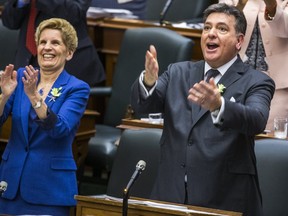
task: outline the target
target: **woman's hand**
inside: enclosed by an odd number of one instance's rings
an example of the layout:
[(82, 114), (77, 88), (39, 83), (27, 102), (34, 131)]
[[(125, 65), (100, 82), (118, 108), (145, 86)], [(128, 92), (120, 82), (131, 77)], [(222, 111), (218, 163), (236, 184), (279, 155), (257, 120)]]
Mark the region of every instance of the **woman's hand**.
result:
[(264, 0), (265, 4), (266, 4), (265, 19), (269, 20), (273, 20), (273, 18), (275, 15), (276, 14), (277, 2), (276, 0)]
[(34, 69), (33, 66), (30, 65), (25, 67), (26, 70), (24, 72), (24, 77), (22, 77), (22, 81), (24, 85), (24, 90), (26, 94), (28, 97), (35, 96), (37, 94), (37, 90), (38, 76), (39, 71)]
[(7, 99), (11, 96), (15, 89), (18, 83), (17, 82), (17, 73), (15, 69), (14, 71), (14, 65), (10, 64), (6, 66), (4, 71), (1, 73), (0, 88), (1, 86), (2, 95), (2, 99), (6, 98)]
[(264, 0), (265, 4), (266, 4), (266, 8), (269, 10), (270, 9), (275, 9), (277, 5), (277, 1), (275, 0)]

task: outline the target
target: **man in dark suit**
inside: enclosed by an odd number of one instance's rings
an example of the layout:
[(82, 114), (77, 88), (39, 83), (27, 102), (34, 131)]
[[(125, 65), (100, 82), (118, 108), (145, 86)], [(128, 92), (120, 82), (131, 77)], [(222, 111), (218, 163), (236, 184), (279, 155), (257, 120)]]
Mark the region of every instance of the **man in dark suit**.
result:
[[(81, 0), (65, 1), (65, 2), (57, 0), (36, 0), (36, 5), (37, 13), (35, 21), (35, 29), (40, 22), (46, 19), (55, 17), (56, 18), (61, 18), (65, 19), (71, 23), (77, 31), (78, 43), (78, 47), (74, 55), (73, 59), (66, 64), (65, 69), (78, 78), (83, 80), (91, 86), (97, 85), (105, 80), (105, 71), (93, 43), (88, 34), (86, 20), (86, 13), (92, 0)], [(18, 49), (15, 58), (15, 63), (14, 61), (15, 68), (22, 67), (30, 64), (34, 66), (38, 65), (36, 56), (29, 51), (26, 46), (26, 35), (29, 17), (29, 13), (32, 0), (9, 0), (5, 3), (2, 17), (3, 25), (11, 29), (20, 29), (20, 32), (18, 44)]]
[[(146, 55), (145, 69), (137, 81), (133, 84), (131, 102), (136, 113), (164, 112), (164, 125), (163, 134), (160, 142), (161, 148), (160, 162), (158, 175), (151, 198), (166, 201), (240, 212), (247, 216), (263, 216), (261, 196), (257, 174), (254, 147), (254, 137), (264, 130), (268, 118), (270, 103), (274, 93), (275, 85), (272, 79), (263, 73), (255, 70), (243, 63), (238, 54), (244, 39), (247, 24), (244, 15), (236, 7), (223, 4), (215, 4), (208, 7), (204, 13), (204, 27), (201, 39), (201, 47), (205, 61), (193, 62), (183, 62), (171, 64), (165, 72), (158, 78), (157, 50), (152, 45)], [(219, 74), (214, 74), (215, 78), (210, 78), (206, 81), (210, 69), (217, 69)]]

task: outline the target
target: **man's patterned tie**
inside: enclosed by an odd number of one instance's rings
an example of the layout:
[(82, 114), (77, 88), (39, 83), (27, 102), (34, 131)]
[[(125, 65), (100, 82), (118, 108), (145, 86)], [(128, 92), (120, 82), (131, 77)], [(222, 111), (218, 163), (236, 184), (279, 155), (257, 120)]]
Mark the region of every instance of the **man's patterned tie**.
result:
[(215, 78), (219, 73), (219, 71), (214, 69), (211, 69), (206, 72), (206, 77), (205, 81), (208, 82), (209, 82), (210, 78), (213, 78), (211, 77)]

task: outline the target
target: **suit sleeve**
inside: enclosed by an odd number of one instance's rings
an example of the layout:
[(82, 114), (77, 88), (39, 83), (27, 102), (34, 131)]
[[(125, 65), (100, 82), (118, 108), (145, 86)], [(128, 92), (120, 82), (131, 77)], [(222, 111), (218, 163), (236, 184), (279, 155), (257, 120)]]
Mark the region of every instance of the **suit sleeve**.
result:
[(241, 92), (242, 96), (237, 97), (235, 102), (230, 101), (228, 98), (225, 98), (225, 109), (222, 117), (223, 123), (220, 127), (223, 129), (230, 129), (238, 131), (240, 133), (246, 134), (252, 136), (263, 132), (266, 126), (269, 115), (270, 105), (274, 93), (275, 87), (274, 81), (265, 75), (264, 79), (259, 76), (254, 76), (254, 80), (258, 80), (251, 84), (247, 91), (242, 92), (240, 87), (237, 91)]
[(25, 6), (21, 8), (17, 8), (17, 0), (13, 0), (11, 1), (7, 1), (2, 12), (1, 18), (4, 26), (8, 27), (10, 29), (19, 29), (22, 25), (23, 21), (24, 23), (25, 18), (29, 12), (29, 7), (27, 6)]
[(38, 9), (39, 10), (44, 13), (51, 17), (56, 17), (63, 18), (70, 22), (71, 24), (75, 24), (80, 23), (83, 18), (86, 18), (86, 13), (90, 5), (91, 1), (92, 0), (72, 0), (74, 1), (68, 0), (48, 0), (50, 1), (44, 0), (38, 0), (36, 5)]
[[(82, 84), (74, 87), (70, 88), (68, 93), (66, 93), (65, 98), (59, 109), (53, 111), (53, 106), (51, 109), (53, 116), (55, 113), (57, 118), (55, 122), (53, 121), (53, 127), (46, 125), (52, 123), (48, 119), (45, 126), (42, 121), (41, 125), (43, 129), (46, 128), (50, 136), (57, 137), (67, 136), (67, 135), (71, 134), (71, 130), (73, 130), (78, 127), (81, 118), (86, 108), (87, 103), (89, 95), (90, 88), (86, 83), (82, 82)], [(59, 97), (57, 100), (61, 99)]]
[[(37, 9), (39, 12), (47, 15), (47, 17), (57, 17), (65, 19), (73, 25), (80, 23), (86, 17), (86, 13), (90, 5), (91, 0), (72, 0), (74, 1), (66, 0), (37, 0), (36, 5)], [(22, 24), (29, 13), (29, 5), (22, 8), (17, 8), (17, 0), (11, 0), (13, 1), (8, 1), (5, 5), (2, 15), (3, 24), (7, 27), (11, 29), (19, 29), (22, 25)]]

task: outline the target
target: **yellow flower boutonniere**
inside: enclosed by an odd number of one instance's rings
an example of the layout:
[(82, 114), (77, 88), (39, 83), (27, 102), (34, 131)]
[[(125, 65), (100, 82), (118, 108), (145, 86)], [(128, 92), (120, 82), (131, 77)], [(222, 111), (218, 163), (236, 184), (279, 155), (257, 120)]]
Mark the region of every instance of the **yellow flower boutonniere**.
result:
[(62, 87), (58, 87), (60, 88), (52, 88), (51, 92), (49, 93), (52, 94), (47, 96), (50, 97), (49, 103), (51, 101), (55, 102), (56, 98), (61, 97), (59, 96), (63, 93), (61, 93)]
[(222, 84), (218, 84), (217, 87), (218, 85), (218, 89), (221, 95), (225, 92), (226, 87)]

